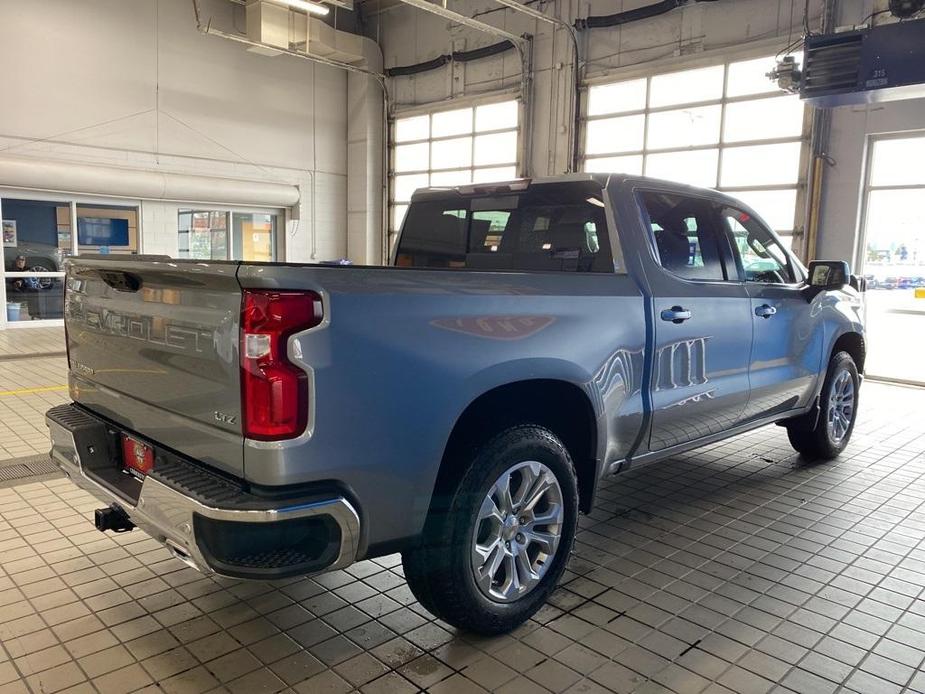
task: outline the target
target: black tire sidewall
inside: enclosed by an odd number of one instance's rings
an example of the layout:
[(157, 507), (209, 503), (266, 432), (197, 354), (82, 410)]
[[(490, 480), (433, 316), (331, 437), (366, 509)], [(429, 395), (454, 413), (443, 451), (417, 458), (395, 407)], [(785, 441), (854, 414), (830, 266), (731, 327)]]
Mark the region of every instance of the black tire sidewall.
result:
[[(492, 439), (477, 453), (470, 468), (461, 480), (451, 507), (449, 517), (453, 522), (449, 558), (451, 571), (465, 600), (485, 613), (485, 620), (506, 625), (523, 621), (536, 612), (556, 586), (568, 561), (576, 535), (578, 507), (577, 483), (572, 462), (563, 444), (550, 431), (534, 426), (525, 425), (510, 428)], [(518, 462), (537, 461), (547, 466), (556, 477), (562, 492), (564, 512), (562, 532), (558, 548), (552, 564), (536, 587), (520, 599), (507, 603), (493, 601), (479, 589), (471, 570), (470, 555), (478, 511), (490, 488), (505, 471)]]

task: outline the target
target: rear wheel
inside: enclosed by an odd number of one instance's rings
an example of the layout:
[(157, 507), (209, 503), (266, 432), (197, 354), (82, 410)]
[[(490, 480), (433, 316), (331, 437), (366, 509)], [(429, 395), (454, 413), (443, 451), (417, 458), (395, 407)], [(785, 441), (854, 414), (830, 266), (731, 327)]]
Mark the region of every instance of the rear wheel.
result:
[(830, 361), (820, 396), (820, 410), (817, 417), (812, 421), (805, 417), (798, 418), (788, 425), (788, 437), (794, 449), (813, 459), (831, 460), (837, 457), (848, 444), (856, 421), (860, 380), (853, 358), (846, 352), (839, 352), (834, 355)]
[(567, 450), (553, 433), (538, 426), (522, 425), (507, 429), (476, 449), (465, 461), (466, 471), (439, 509), (431, 510), (421, 545), (402, 553), (407, 583), (422, 605), (439, 617), (462, 629), (489, 634), (509, 631), (527, 620), (541, 607), (557, 583), (567, 563), (576, 532), (578, 502), (576, 476)]

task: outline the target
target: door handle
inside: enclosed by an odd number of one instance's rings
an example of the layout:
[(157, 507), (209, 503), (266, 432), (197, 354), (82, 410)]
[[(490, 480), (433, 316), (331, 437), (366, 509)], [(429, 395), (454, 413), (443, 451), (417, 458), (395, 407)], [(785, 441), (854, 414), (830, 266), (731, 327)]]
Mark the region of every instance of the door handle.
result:
[(669, 309), (664, 310), (660, 313), (662, 321), (671, 322), (675, 324), (680, 324), (692, 317), (691, 311), (687, 310), (680, 306), (674, 306)]
[(776, 308), (767, 304), (765, 304), (755, 308), (755, 316), (761, 317), (767, 319), (776, 314), (777, 310)]

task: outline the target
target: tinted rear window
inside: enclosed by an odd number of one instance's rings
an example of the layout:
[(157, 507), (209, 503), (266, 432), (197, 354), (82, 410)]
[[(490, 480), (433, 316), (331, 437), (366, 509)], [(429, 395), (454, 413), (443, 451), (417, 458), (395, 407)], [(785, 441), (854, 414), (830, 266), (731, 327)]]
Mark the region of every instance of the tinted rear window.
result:
[(593, 272), (615, 272), (608, 236), (600, 186), (592, 183), (578, 183), (534, 185), (526, 191), (486, 195), (463, 195), (448, 193), (439, 199), (421, 200), (412, 203), (403, 226), (396, 259), (397, 266), (486, 270)]

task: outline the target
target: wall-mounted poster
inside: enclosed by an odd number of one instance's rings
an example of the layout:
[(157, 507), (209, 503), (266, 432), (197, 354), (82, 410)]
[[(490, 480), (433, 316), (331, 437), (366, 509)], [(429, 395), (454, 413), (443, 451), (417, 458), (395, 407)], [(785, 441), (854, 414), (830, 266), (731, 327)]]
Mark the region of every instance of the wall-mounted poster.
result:
[(16, 220), (2, 220), (2, 229), (3, 247), (17, 247), (17, 224)]

